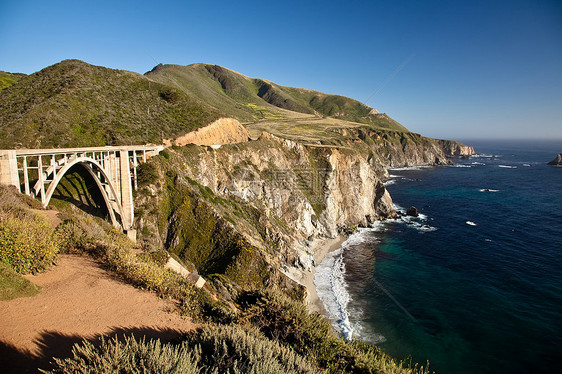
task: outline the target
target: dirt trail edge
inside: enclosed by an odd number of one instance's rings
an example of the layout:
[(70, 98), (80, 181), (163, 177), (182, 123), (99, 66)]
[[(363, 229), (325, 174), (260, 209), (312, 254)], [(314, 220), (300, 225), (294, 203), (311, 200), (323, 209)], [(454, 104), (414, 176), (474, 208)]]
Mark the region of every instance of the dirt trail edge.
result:
[(137, 337), (160, 338), (164, 341), (171, 340), (196, 327), (191, 320), (173, 312), (175, 306), (172, 302), (164, 300), (149, 292), (137, 289), (115, 278), (92, 259), (75, 255), (59, 255), (57, 265), (47, 272), (36, 276), (25, 277), (43, 288), (38, 296), (0, 302), (0, 366), (2, 372), (36, 372), (37, 368), (48, 368), (52, 357), (68, 357), (73, 344), (85, 338), (94, 339), (100, 335), (133, 334)]

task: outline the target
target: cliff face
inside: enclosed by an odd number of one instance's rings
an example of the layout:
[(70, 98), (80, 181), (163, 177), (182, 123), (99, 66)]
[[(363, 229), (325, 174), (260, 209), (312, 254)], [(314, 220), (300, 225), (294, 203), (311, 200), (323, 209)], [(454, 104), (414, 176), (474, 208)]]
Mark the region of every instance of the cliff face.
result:
[[(157, 215), (152, 214), (138, 217), (138, 232), (159, 232), (156, 236), (145, 235), (143, 239), (157, 246), (163, 246), (192, 263), (204, 275), (215, 272), (226, 273), (229, 268), (233, 277), (256, 261), (241, 255), (246, 252), (235, 249), (241, 241), (243, 246), (254, 248), (254, 259), (259, 251), (261, 261), (271, 269), (286, 265), (310, 269), (313, 263), (309, 248), (313, 238), (333, 238), (343, 231), (395, 215), (391, 197), (381, 181), (387, 176), (386, 167), (451, 163), (447, 155), (472, 151), (461, 144), (428, 139), (412, 133), (372, 133), (346, 129), (345, 140), (338, 145), (305, 144), (264, 133), (257, 140), (224, 145), (217, 147), (191, 145), (171, 148), (166, 151), (167, 156), (159, 159), (159, 181), (146, 187), (152, 191), (144, 198), (137, 199), (140, 211), (160, 207)], [(202, 249), (201, 244), (195, 243), (202, 237), (208, 238), (211, 244)], [(227, 263), (219, 269), (210, 263), (218, 259)], [(264, 273), (265, 265), (256, 271)], [(180, 202), (173, 203), (181, 195)]]
[(307, 146), (264, 133), (257, 141), (222, 146), (218, 149), (203, 147), (192, 149), (196, 153), (185, 157), (184, 171), (186, 176), (211, 189), (214, 194), (226, 199), (234, 197), (257, 208), (276, 225), (285, 228), (281, 232), (278, 242), (285, 248), (303, 248), (310, 237), (335, 237), (341, 229), (352, 226), (365, 225), (379, 218), (386, 217), (393, 214), (392, 202), (375, 171), (361, 154), (351, 151), (346, 151), (330, 148)]

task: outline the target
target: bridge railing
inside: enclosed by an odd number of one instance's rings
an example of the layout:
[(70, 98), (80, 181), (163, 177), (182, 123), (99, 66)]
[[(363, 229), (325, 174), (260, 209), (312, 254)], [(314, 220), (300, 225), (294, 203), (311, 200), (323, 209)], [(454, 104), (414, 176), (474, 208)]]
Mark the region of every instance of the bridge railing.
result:
[[(22, 192), (31, 196), (44, 199), (44, 186), (55, 179), (57, 171), (64, 167), (67, 163), (78, 157), (88, 157), (97, 161), (111, 175), (117, 183), (118, 177), (110, 165), (110, 160), (118, 158), (121, 151), (127, 151), (129, 156), (129, 163), (132, 174), (133, 187), (137, 189), (137, 169), (139, 164), (163, 150), (165, 146), (141, 145), (139, 146), (118, 146), (70, 148), (34, 149), (0, 150), (0, 183), (16, 186)], [(30, 178), (30, 171), (34, 172)], [(31, 185), (34, 180), (35, 184)]]

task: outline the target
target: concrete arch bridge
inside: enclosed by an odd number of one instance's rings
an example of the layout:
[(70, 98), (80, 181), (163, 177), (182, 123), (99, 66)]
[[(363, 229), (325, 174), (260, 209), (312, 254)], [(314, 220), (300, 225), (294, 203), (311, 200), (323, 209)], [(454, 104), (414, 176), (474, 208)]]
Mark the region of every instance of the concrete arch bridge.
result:
[(134, 208), (132, 191), (137, 188), (137, 169), (139, 164), (163, 150), (165, 146), (155, 146), (142, 145), (138, 146), (117, 146), (77, 148), (0, 150), (0, 183), (6, 185), (14, 185), (22, 192), (33, 197), (40, 199), (43, 206), (47, 207), (56, 188), (62, 179), (73, 166), (82, 165), (92, 177), (100, 191), (114, 226), (123, 230), (132, 240), (136, 240), (136, 232), (133, 228), (134, 214)]

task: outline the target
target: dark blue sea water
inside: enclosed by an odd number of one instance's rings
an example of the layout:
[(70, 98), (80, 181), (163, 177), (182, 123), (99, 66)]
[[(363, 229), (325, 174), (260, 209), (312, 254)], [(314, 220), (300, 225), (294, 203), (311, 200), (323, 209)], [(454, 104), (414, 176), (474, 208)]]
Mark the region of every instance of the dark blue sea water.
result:
[[(432, 370), (443, 373), (562, 373), (562, 168), (545, 165), (562, 151), (562, 142), (524, 143), (469, 142), (482, 156), (458, 161), (457, 167), (437, 167), (414, 170), (391, 170), (392, 181), (386, 186), (398, 207), (417, 206), (422, 216), (407, 223), (400, 221), (383, 223), (352, 236), (340, 251), (334, 252), (318, 269), (319, 294), (335, 315), (335, 324), (346, 334), (375, 343), (392, 356), (402, 359), (410, 356), (414, 362), (430, 361)], [(333, 296), (331, 301), (322, 285), (331, 285)]]

